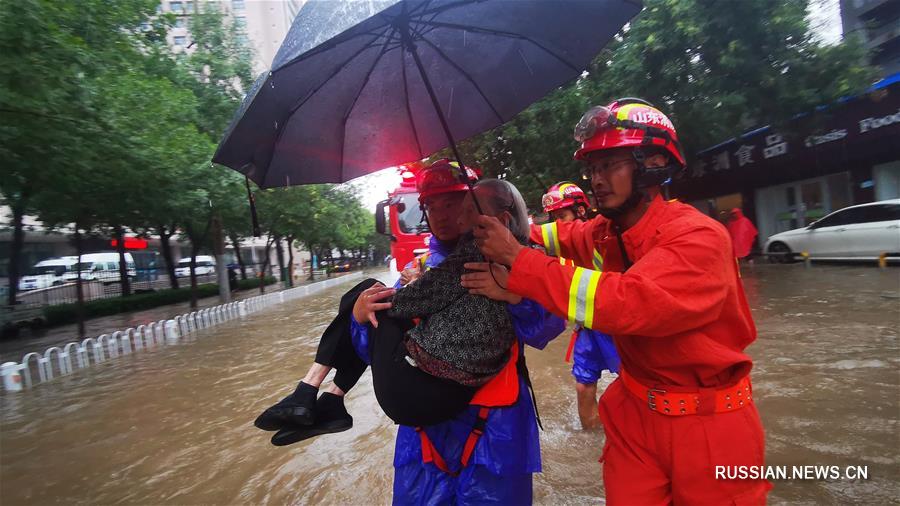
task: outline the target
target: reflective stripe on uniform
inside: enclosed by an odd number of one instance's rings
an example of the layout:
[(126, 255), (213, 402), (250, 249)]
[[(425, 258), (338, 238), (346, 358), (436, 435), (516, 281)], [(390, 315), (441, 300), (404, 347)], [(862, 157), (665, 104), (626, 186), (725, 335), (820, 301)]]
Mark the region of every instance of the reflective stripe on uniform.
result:
[(601, 272), (593, 270), (576, 267), (575, 273), (571, 281), (569, 293), (568, 316), (569, 321), (575, 322), (583, 325), (588, 328), (592, 328), (594, 313), (594, 303), (597, 286), (601, 276)]
[(560, 250), (556, 222), (542, 225), (541, 228), (544, 246), (549, 256), (559, 256)]
[(602, 271), (603, 263), (603, 258), (601, 254), (595, 249), (593, 252), (593, 266), (595, 270)]
[(430, 256), (430, 252), (427, 252), (417, 257), (418, 263), (419, 263), (420, 271), (424, 271), (429, 270), (429, 268), (426, 264), (426, 262), (429, 256)]

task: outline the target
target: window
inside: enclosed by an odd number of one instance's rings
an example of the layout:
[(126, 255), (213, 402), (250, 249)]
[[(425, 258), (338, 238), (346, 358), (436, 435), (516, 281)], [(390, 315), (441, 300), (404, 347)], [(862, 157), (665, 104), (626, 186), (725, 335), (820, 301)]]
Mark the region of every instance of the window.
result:
[(232, 8), (236, 11), (241, 11), (245, 9), (245, 1), (243, 0), (232, 0)]
[(852, 209), (837, 212), (827, 216), (814, 224), (813, 228), (819, 228), (843, 225), (850, 223), (851, 213)]
[(186, 43), (186, 37), (184, 36), (175, 36), (174, 39), (174, 45), (179, 46), (184, 46)]
[(107, 262), (106, 265), (107, 270), (113, 271), (118, 270), (118, 262)]
[(187, 23), (186, 22), (186, 18), (182, 17), (180, 17), (176, 19), (175, 23), (175, 27), (178, 28), (185, 28)]
[(900, 205), (894, 204), (883, 204), (877, 205), (867, 206), (859, 209), (864, 211), (863, 216), (864, 222), (876, 222), (900, 220)]
[(242, 16), (234, 17), (235, 21), (235, 26), (245, 28), (246, 26), (246, 17)]
[(400, 202), (398, 206), (399, 227), (405, 233), (416, 233), (427, 232), (428, 228), (421, 209), (418, 202), (418, 194), (404, 194), (400, 196)]
[(184, 8), (184, 4), (180, 1), (172, 1), (174, 2), (170, 2), (169, 6), (171, 11), (177, 14), (182, 14), (185, 12)]
[(193, 13), (194, 11), (194, 3), (189, 0), (184, 2), (184, 11), (182, 12), (189, 13)]

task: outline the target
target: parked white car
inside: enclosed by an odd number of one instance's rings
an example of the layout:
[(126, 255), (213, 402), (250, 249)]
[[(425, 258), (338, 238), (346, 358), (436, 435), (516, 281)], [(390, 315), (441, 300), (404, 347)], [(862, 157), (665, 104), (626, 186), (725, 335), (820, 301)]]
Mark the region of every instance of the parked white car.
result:
[(77, 262), (77, 257), (69, 256), (64, 257), (52, 258), (41, 261), (34, 265), (30, 271), (24, 276), (20, 278), (18, 286), (18, 291), (24, 291), (47, 288), (64, 284), (64, 275), (72, 269)]
[(802, 252), (808, 252), (811, 259), (848, 260), (873, 260), (886, 253), (891, 260), (900, 260), (900, 198), (852, 206), (839, 210), (828, 215), (804, 228), (792, 230), (776, 234), (768, 238), (764, 250), (773, 261), (791, 262)]
[[(81, 256), (81, 279), (85, 281), (99, 281), (105, 283), (114, 283), (120, 281), (119, 264), (119, 254), (116, 252), (103, 252), (86, 254)], [(136, 276), (136, 267), (131, 253), (125, 253), (127, 276), (133, 280)], [(78, 276), (77, 271), (77, 266), (73, 265), (70, 272), (64, 275), (64, 280), (68, 282), (75, 281)]]
[[(198, 255), (196, 258), (195, 273), (198, 276), (215, 274), (216, 270), (216, 264), (214, 256), (202, 255)], [(175, 272), (177, 277), (190, 277), (190, 257), (182, 258), (182, 259), (178, 263)]]

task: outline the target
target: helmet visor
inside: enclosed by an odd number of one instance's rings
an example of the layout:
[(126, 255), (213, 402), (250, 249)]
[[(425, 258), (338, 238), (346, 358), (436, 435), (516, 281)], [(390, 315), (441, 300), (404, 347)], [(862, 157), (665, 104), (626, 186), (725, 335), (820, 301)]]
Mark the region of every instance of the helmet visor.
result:
[(575, 140), (581, 143), (592, 137), (599, 131), (614, 126), (611, 120), (613, 117), (609, 108), (605, 106), (595, 106), (588, 110), (582, 117), (575, 127), (574, 132), (574, 136)]

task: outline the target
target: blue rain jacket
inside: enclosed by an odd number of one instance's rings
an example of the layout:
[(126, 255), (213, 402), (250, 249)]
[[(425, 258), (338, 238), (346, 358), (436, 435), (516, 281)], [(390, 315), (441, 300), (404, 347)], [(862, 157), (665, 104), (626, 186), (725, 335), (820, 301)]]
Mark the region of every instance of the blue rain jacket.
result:
[[(531, 502), (531, 473), (541, 471), (540, 446), (533, 402), (524, 379), (520, 377), (518, 401), (512, 406), (491, 409), (484, 434), (480, 439), (467, 469), (458, 477), (449, 476), (430, 464), (422, 463), (420, 438), (413, 427), (399, 426), (395, 448), (394, 504), (480, 503), (497, 501), (508, 504), (523, 504)], [(524, 299), (520, 304), (507, 306), (519, 341), (520, 354), (524, 354), (523, 343), (541, 350), (564, 330), (566, 322), (545, 310), (533, 301)], [(425, 428), (431, 442), (447, 463), (451, 470), (459, 470), (463, 447), (475, 422), (478, 408), (471, 407), (455, 419)], [(361, 324), (350, 318), (354, 345), (360, 357), (368, 362), (368, 325)], [(438, 265), (451, 251), (433, 238), (429, 245), (430, 254), (426, 260), (426, 268)]]

